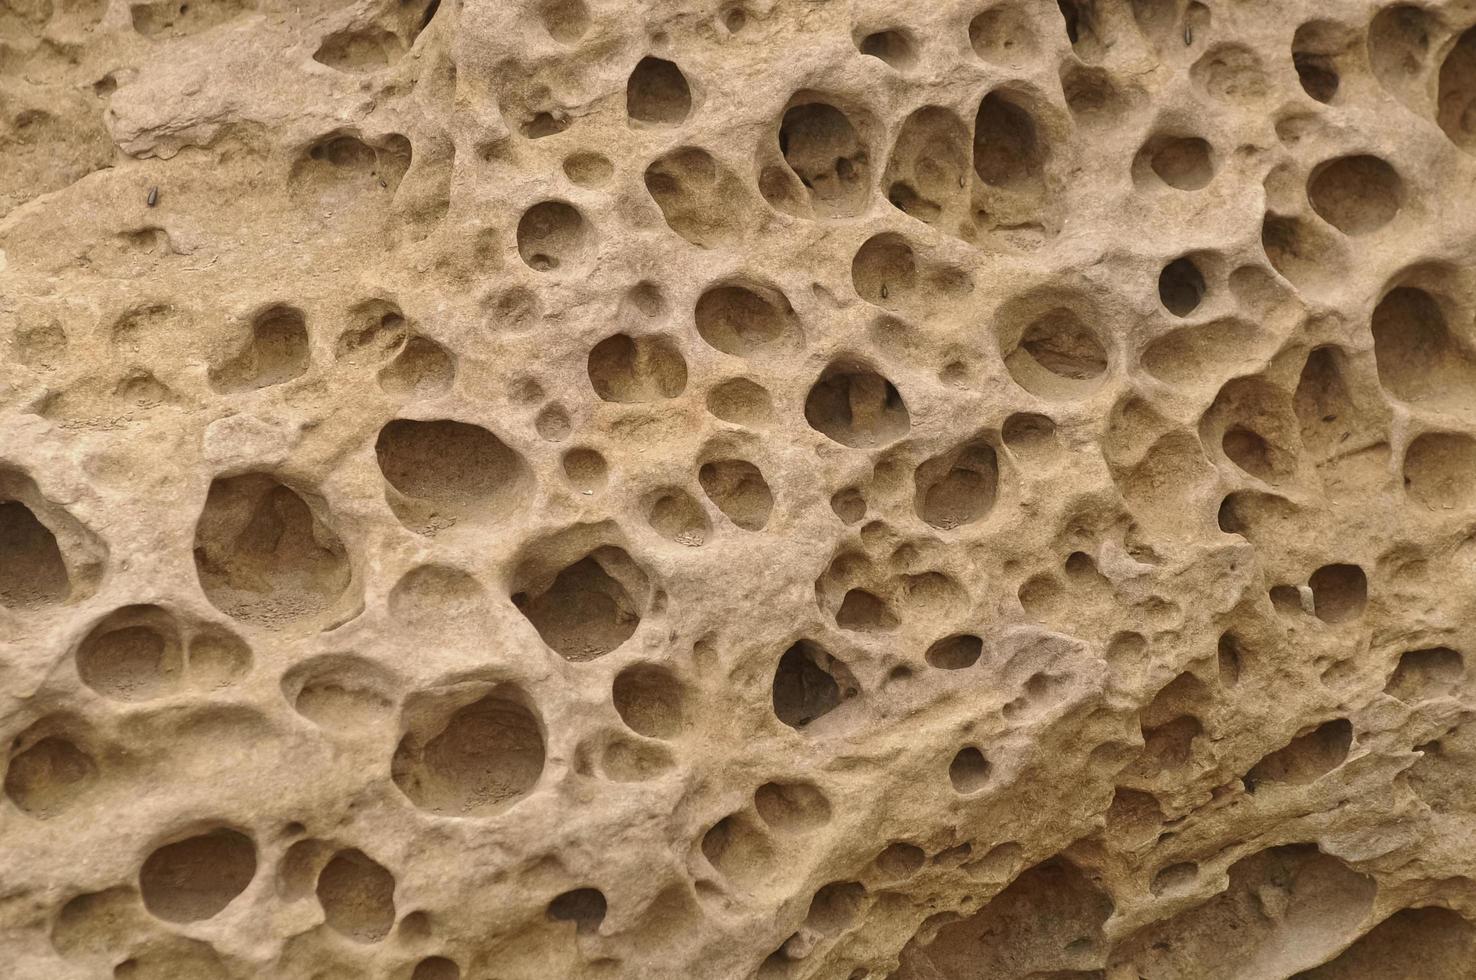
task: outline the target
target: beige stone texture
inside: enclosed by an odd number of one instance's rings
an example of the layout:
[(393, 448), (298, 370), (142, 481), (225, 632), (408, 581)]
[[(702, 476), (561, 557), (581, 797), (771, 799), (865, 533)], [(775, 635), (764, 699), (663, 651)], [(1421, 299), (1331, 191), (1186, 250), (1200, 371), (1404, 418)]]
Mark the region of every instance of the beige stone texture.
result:
[(0, 0), (0, 977), (17, 980), (1467, 980), (1476, 976), (1476, 2), (1421, 0)]

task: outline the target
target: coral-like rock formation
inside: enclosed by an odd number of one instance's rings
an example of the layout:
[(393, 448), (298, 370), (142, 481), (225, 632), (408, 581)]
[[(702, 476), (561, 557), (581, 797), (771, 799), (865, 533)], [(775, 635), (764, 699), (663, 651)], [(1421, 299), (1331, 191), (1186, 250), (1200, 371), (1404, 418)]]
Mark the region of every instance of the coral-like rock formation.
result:
[(0, 0), (0, 964), (15, 980), (691, 980), (1201, 980), (1472, 980), (1476, 970), (1476, 6), (1450, 0)]

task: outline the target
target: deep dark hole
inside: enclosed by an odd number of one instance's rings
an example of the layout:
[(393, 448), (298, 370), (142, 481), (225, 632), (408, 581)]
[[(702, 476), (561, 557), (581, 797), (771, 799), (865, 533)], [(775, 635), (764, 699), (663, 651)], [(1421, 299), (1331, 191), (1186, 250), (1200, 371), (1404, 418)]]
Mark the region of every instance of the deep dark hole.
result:
[(1058, 6), (1065, 21), (1067, 36), (1073, 45), (1078, 42), (1081, 15), (1076, 3), (1071, 0), (1058, 0)]
[(1294, 53), (1293, 62), (1303, 88), (1309, 96), (1322, 103), (1330, 102), (1339, 88), (1339, 76), (1328, 59), (1323, 56), (1303, 53)]

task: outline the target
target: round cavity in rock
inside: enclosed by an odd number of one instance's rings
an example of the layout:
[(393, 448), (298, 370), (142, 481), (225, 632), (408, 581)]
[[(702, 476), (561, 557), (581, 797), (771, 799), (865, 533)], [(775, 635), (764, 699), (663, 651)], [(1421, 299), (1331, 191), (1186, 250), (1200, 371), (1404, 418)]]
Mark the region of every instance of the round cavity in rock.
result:
[(584, 0), (542, 0), (537, 9), (538, 17), (544, 28), (553, 39), (566, 44), (571, 44), (583, 36), (588, 29), (590, 20), (589, 12)]
[(1015, 3), (1002, 3), (991, 6), (971, 19), (968, 30), (970, 43), (976, 55), (983, 60), (1011, 67), (1023, 66), (1034, 56), (1039, 47), (1031, 20)]
[[(808, 102), (787, 108), (781, 120), (778, 136), (779, 149), (788, 167), (798, 179), (814, 217), (842, 217), (858, 213), (864, 208), (870, 192), (871, 172), (867, 147), (849, 118), (838, 108), (823, 102)], [(770, 202), (783, 209), (793, 211), (792, 202), (781, 198)], [(807, 217), (801, 204), (798, 213)]]
[(347, 849), (338, 852), (319, 873), (316, 889), (316, 895), (323, 910), (326, 924), (336, 932), (360, 943), (375, 943), (388, 934), (395, 922), (395, 908), (393, 898), (395, 879), (389, 871), (357, 849)]
[(1201, 189), (1209, 184), (1215, 174), (1210, 144), (1201, 137), (1160, 137), (1146, 145), (1143, 151), (1150, 169), (1163, 183), (1172, 188), (1189, 191)]
[(848, 525), (855, 524), (865, 517), (867, 509), (865, 498), (858, 488), (851, 487), (840, 490), (831, 496), (830, 503), (832, 510), (841, 521)]
[(27, 506), (18, 500), (0, 501), (0, 605), (12, 608), (23, 608), (63, 601), (71, 592), (71, 585), (66, 567), (53, 532), (37, 518)]
[(1348, 236), (1357, 236), (1377, 231), (1393, 220), (1401, 207), (1403, 195), (1403, 182), (1393, 168), (1383, 160), (1370, 155), (1343, 156), (1324, 162), (1312, 170), (1307, 183), (1307, 195), (1314, 212)]
[(489, 816), (510, 808), (532, 791), (543, 771), (545, 756), (544, 740), (538, 719), (514, 694), (496, 690), (474, 702), (452, 710), (438, 730), (422, 743), (415, 733), (407, 733), (396, 750), (391, 769), (393, 781), (410, 800), (422, 809), (450, 816)]
[(1309, 578), (1309, 585), (1313, 594), (1313, 606), (1319, 619), (1332, 624), (1351, 621), (1362, 615), (1368, 601), (1368, 584), (1366, 575), (1360, 566), (1353, 564), (1329, 564), (1317, 569)]
[(431, 956), (420, 960), (411, 976), (410, 980), (461, 980), (461, 970), (455, 962), (443, 956)]
[(679, 733), (683, 726), (683, 699), (680, 683), (667, 669), (652, 665), (635, 665), (624, 670), (616, 676), (612, 690), (612, 697), (617, 712), (628, 727), (639, 734), (649, 737), (667, 739)]
[(394, 360), (379, 371), (377, 379), (382, 389), (389, 394), (401, 397), (433, 398), (450, 390), (456, 376), (457, 360), (446, 348), (428, 338), (417, 336), (409, 339)]
[(236, 831), (222, 828), (159, 847), (144, 862), (139, 873), (139, 887), (145, 907), (156, 917), (170, 922), (185, 923), (211, 918), (220, 912), (249, 885), (255, 874), (257, 861), (255, 845), (250, 838)]
[(434, 520), (433, 515), (420, 513), (429, 506), (441, 517), (494, 517), (517, 505), (531, 481), (531, 472), (521, 456), (491, 432), (479, 426), (451, 419), (420, 420), (395, 418), (381, 429), (375, 444), (376, 459), (387, 482), (400, 495), (422, 506), (413, 506), (391, 499), (402, 520), (413, 517)]
[(1043, 453), (1056, 444), (1057, 436), (1055, 422), (1047, 416), (1034, 413), (1015, 413), (1007, 418), (1002, 428), (1001, 434), (1007, 448), (1018, 456), (1029, 456)]
[(747, 356), (771, 344), (783, 334), (789, 310), (783, 295), (770, 291), (761, 292), (744, 285), (731, 284), (711, 287), (700, 296), (695, 307), (695, 321), (699, 336), (711, 346), (722, 352), (736, 356)]
[(281, 685), (284, 696), (299, 714), (326, 730), (348, 732), (367, 732), (373, 730), (387, 718), (394, 705), (393, 680), (388, 671), (372, 661), (349, 654), (329, 654), (312, 658), (292, 668), (283, 675)]
[(613, 165), (609, 159), (603, 155), (595, 152), (575, 152), (564, 159), (562, 169), (570, 181), (581, 187), (594, 188), (604, 185), (613, 175)]
[(678, 487), (665, 487), (647, 496), (645, 507), (645, 516), (650, 527), (667, 540), (689, 547), (699, 547), (705, 543), (711, 531), (711, 525), (706, 513), (699, 503), (686, 491)]
[(870, 368), (860, 364), (837, 362), (826, 368), (809, 392), (805, 406), (805, 418), (809, 425), (837, 443), (854, 448), (873, 448), (885, 445), (906, 435), (911, 429), (910, 415), (902, 396), (891, 382)]
[(689, 83), (679, 67), (671, 61), (647, 55), (636, 65), (627, 82), (626, 102), (628, 116), (633, 122), (661, 126), (674, 126), (684, 122), (691, 110), (692, 100)]
[[(1439, 70), (1436, 105), (1437, 109), (1436, 118), (1438, 124), (1452, 142), (1465, 151), (1472, 152), (1476, 147), (1476, 27), (1465, 31), (1450, 49)], [(1429, 97), (1422, 92), (1418, 101), (1422, 103)], [(1415, 78), (1422, 81), (1426, 76), (1417, 72)]]
[(1158, 279), (1158, 293), (1163, 306), (1176, 317), (1186, 317), (1199, 306), (1205, 293), (1206, 285), (1203, 275), (1193, 260), (1186, 256), (1174, 260), (1163, 268)]
[(955, 790), (961, 794), (970, 794), (978, 792), (988, 782), (991, 766), (977, 747), (970, 746), (962, 749), (956, 754), (949, 766), (949, 778)]
[(990, 93), (982, 100), (976, 116), (973, 150), (973, 164), (976, 175), (987, 185), (1008, 190), (1025, 191), (1038, 188), (1043, 178), (1047, 154), (1032, 113), (1009, 94), (997, 91)]
[(677, 397), (685, 390), (688, 377), (686, 362), (673, 343), (662, 336), (644, 336), (637, 338), (621, 333), (602, 340), (591, 349), (587, 362), (588, 377), (595, 392), (603, 401), (622, 403), (652, 402)]
[(800, 641), (791, 646), (782, 656), (777, 666), (772, 685), (772, 704), (778, 720), (791, 727), (801, 731), (859, 693), (859, 686), (849, 668), (841, 661), (810, 641)]
[(914, 475), (915, 493), (914, 507), (917, 515), (930, 525), (941, 530), (952, 530), (980, 519), (989, 513), (996, 500), (999, 477), (997, 454), (992, 446), (980, 439), (930, 459), (919, 465)]
[(135, 605), (115, 610), (96, 625), (78, 647), (75, 660), (79, 676), (88, 687), (107, 697), (122, 701), (144, 701), (163, 696), (181, 681), (183, 672), (183, 657), (178, 629), (172, 616), (157, 605)]
[(576, 933), (596, 933), (606, 914), (607, 904), (604, 894), (595, 888), (580, 888), (562, 893), (550, 902), (545, 913), (551, 921), (570, 922), (576, 926)]
[(1414, 439), (1406, 450), (1403, 469), (1405, 490), (1408, 498), (1433, 511), (1467, 509), (1476, 505), (1476, 440), (1466, 433), (1426, 432)]
[(517, 227), (516, 236), (518, 251), (524, 262), (532, 269), (543, 272), (576, 266), (583, 263), (593, 251), (593, 230), (578, 209), (564, 201), (551, 200), (536, 204), (523, 213)]
[(746, 378), (734, 378), (715, 385), (708, 393), (705, 403), (708, 411), (717, 418), (733, 424), (750, 428), (764, 428), (773, 421), (773, 406), (771, 394), (759, 384)]
[(747, 531), (760, 531), (767, 525), (774, 503), (772, 492), (758, 467), (744, 460), (730, 459), (707, 462), (699, 468), (699, 482), (706, 496), (737, 526)]
[(910, 32), (900, 29), (889, 29), (876, 31), (856, 38), (857, 48), (863, 54), (880, 60), (898, 71), (905, 71), (915, 66), (919, 57), (916, 44)]
[(544, 407), (535, 420), (535, 429), (542, 439), (552, 442), (558, 442), (568, 437), (571, 431), (571, 423), (568, 413), (561, 405), (555, 404)]
[(50, 818), (75, 803), (97, 779), (96, 762), (70, 738), (59, 733), (49, 734), (26, 744), (43, 722), (16, 739), (16, 747), (25, 746), (11, 756), (4, 778), (4, 793), (22, 811), (39, 819)]
[(641, 610), (624, 583), (643, 591), (647, 583), (643, 572), (622, 548), (604, 545), (565, 567), (550, 579), (540, 576), (541, 591), (518, 591), (511, 596), (514, 604), (531, 623), (548, 646), (567, 660), (581, 662), (598, 658), (618, 648), (635, 633), (641, 619)]
[(348, 588), (353, 571), (343, 544), (329, 524), (327, 506), (317, 495), (303, 494), (265, 473), (249, 473), (237, 476), (217, 478), (212, 484), (196, 526), (194, 558), (202, 589), (212, 604), (238, 620), (271, 629), (279, 629), (328, 615)]
[(916, 289), (917, 270), (915, 254), (905, 238), (895, 233), (888, 232), (873, 236), (859, 248), (852, 261), (852, 281), (857, 294), (874, 305), (894, 309)]
[(974, 665), (979, 659), (982, 653), (982, 638), (972, 634), (956, 634), (941, 639), (933, 643), (925, 654), (925, 659), (928, 664), (936, 668), (951, 670), (965, 669)]
[(596, 450), (581, 447), (569, 450), (561, 458), (561, 465), (566, 477), (574, 488), (584, 494), (591, 495), (604, 487), (608, 478), (608, 468), (604, 457)]
[(754, 799), (755, 807), (761, 819), (776, 832), (787, 834), (804, 833), (824, 825), (831, 820), (831, 807), (824, 793), (808, 782), (776, 782), (763, 783), (755, 792)]
[(907, 878), (919, 871), (926, 862), (926, 853), (918, 846), (904, 842), (894, 842), (883, 849), (874, 860), (875, 867), (886, 879), (895, 880)]
[(1097, 334), (1072, 310), (1060, 307), (1033, 318), (1019, 335), (1018, 340), (1004, 350), (1005, 364), (1012, 377), (1025, 390), (1045, 398), (1067, 398), (1079, 396), (1107, 371), (1107, 354)]
[(821, 887), (814, 895), (806, 917), (806, 926), (823, 935), (837, 935), (852, 926), (860, 916), (867, 894), (864, 886), (854, 881), (830, 882)]
[(1349, 42), (1340, 36), (1346, 30), (1329, 21), (1310, 21), (1299, 26), (1293, 36), (1291, 48), (1293, 66), (1303, 90), (1316, 102), (1331, 103), (1339, 90), (1341, 81), (1337, 64), (1337, 54), (1349, 46)]

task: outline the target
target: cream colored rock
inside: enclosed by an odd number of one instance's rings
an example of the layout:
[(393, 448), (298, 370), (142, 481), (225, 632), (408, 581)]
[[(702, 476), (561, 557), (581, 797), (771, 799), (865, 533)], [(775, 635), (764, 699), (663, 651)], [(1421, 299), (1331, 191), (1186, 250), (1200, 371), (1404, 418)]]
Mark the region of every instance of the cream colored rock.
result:
[(942, 0), (0, 0), (0, 964), (15, 980), (546, 980), (608, 978), (1471, 980), (1476, 970), (1476, 6), (1452, 0)]

